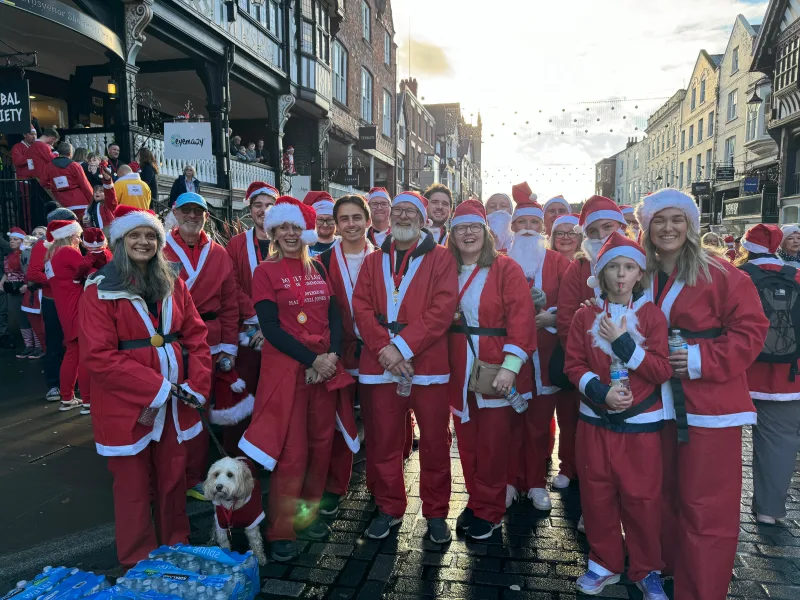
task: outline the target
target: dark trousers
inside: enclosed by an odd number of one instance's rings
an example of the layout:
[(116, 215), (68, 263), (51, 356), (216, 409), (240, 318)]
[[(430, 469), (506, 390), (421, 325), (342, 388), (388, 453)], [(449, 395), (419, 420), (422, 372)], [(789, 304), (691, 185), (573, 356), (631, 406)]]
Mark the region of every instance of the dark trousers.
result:
[(46, 341), (46, 351), (43, 363), (43, 368), (48, 389), (54, 387), (58, 388), (60, 384), (60, 371), (61, 365), (64, 355), (64, 346), (63, 331), (56, 310), (55, 304), (53, 300), (43, 296), (41, 312), (44, 321)]

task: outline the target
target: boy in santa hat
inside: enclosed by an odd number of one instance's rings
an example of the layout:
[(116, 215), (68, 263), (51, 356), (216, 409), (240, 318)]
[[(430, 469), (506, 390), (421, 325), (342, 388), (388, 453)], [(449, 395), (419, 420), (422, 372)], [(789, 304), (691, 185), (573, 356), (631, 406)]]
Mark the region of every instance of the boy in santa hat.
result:
[(316, 214), (316, 229), (318, 240), (316, 243), (309, 247), (309, 253), (313, 257), (323, 253), (332, 247), (337, 238), (335, 235), (335, 221), (333, 217), (333, 210), (334, 204), (333, 199), (328, 192), (320, 191), (309, 191), (303, 200), (304, 204), (313, 208)]
[[(659, 574), (662, 566), (660, 542), (662, 457), (660, 431), (663, 427), (664, 413), (661, 402), (660, 385), (670, 379), (672, 371), (668, 358), (667, 327), (664, 314), (644, 295), (646, 259), (644, 251), (637, 243), (620, 234), (612, 233), (597, 255), (596, 274), (588, 285), (602, 289), (597, 304), (580, 308), (575, 315), (569, 331), (565, 367), (566, 374), (584, 396), (581, 403), (576, 452), (581, 489), (581, 502), (590, 549), (588, 571), (576, 581), (577, 590), (590, 595), (597, 595), (608, 585), (618, 582), (625, 567), (625, 548), (629, 559), (628, 576), (649, 600), (666, 600)], [(620, 524), (626, 533), (624, 541)]]

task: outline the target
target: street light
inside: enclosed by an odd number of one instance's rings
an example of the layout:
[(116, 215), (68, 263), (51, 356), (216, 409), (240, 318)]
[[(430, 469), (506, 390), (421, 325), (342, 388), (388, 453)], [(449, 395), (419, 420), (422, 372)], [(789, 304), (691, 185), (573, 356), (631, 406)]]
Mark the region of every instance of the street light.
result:
[(747, 102), (748, 105), (757, 105), (762, 103), (762, 99), (758, 96), (757, 91), (758, 90), (754, 89), (753, 95)]

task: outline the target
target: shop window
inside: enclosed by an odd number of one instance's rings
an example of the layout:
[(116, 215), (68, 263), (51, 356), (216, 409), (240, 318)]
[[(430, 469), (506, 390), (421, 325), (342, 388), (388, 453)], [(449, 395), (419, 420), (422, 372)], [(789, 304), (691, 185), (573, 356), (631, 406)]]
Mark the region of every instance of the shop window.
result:
[(30, 103), (32, 117), (37, 119), (42, 128), (69, 128), (67, 105), (64, 100), (37, 95), (36, 99), (32, 99)]
[(800, 222), (800, 207), (796, 206), (785, 206), (782, 210), (781, 224), (794, 224)]

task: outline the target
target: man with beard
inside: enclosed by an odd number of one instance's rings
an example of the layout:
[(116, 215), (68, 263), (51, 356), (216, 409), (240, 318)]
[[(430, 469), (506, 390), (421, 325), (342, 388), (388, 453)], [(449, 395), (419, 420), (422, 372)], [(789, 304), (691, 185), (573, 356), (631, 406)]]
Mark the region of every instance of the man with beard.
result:
[(270, 241), (264, 228), (264, 220), (267, 210), (276, 203), (279, 193), (277, 189), (265, 182), (252, 182), (248, 188), (244, 200), (250, 207), (250, 214), (254, 227), (233, 237), (229, 242), (226, 249), (232, 261), (235, 278), (240, 289), (239, 296), (240, 327), (239, 342), (242, 347), (238, 357), (238, 371), (251, 394), (255, 394), (259, 378), (261, 358), (260, 351), (264, 338), (259, 328), (255, 309), (252, 300), (252, 273), (258, 265), (268, 257), (270, 250)]
[(512, 431), (513, 442), (520, 449), (510, 453), (515, 471), (510, 471), (508, 496), (515, 495), (517, 489), (527, 490), (527, 496), (538, 510), (549, 510), (553, 507), (546, 488), (547, 460), (550, 449), (550, 426), (559, 398), (559, 389), (550, 382), (548, 367), (552, 353), (558, 343), (555, 327), (556, 322), (555, 313), (561, 280), (569, 265), (569, 261), (558, 253), (547, 248), (547, 239), (542, 235), (545, 215), (541, 206), (534, 201), (523, 199), (526, 194), (530, 195), (528, 185), (524, 183), (513, 187), (514, 198), (519, 198), (512, 220), (511, 228), (514, 233), (508, 255), (522, 267), (530, 287), (543, 291), (545, 296), (545, 306), (536, 305), (537, 349), (533, 356), (533, 376), (535, 380), (536, 399), (524, 415), (524, 423), (520, 430)]
[[(512, 202), (509, 196), (503, 193), (499, 193), (491, 195), (486, 202), (487, 221), (491, 231), (495, 238), (495, 246), (498, 251), (504, 253), (506, 252), (510, 243), (512, 233), (510, 227), (513, 210)], [(533, 200), (536, 200), (535, 194)]]
[[(238, 379), (232, 367), (236, 360), (238, 335), (238, 290), (230, 260), (223, 247), (208, 238), (204, 230), (208, 215), (208, 206), (204, 198), (199, 194), (188, 192), (178, 197), (173, 207), (173, 214), (178, 224), (166, 237), (165, 257), (171, 262), (181, 265), (180, 277), (184, 280), (200, 317), (205, 323), (208, 331), (207, 342), (211, 350), (212, 361), (216, 366), (213, 386), (223, 392), (214, 394), (218, 402), (217, 411), (221, 408), (220, 401), (231, 394), (227, 391)], [(204, 427), (200, 434), (191, 440), (187, 461), (187, 494), (195, 499), (205, 500), (202, 489), (208, 465), (209, 437)], [(238, 407), (226, 406), (237, 418), (228, 419), (225, 425), (234, 425), (248, 417), (252, 412), (254, 397), (250, 396)], [(239, 439), (228, 439), (231, 433), (226, 426), (223, 436), (226, 447), (235, 451)], [(224, 370), (223, 366), (230, 360), (231, 369)]]
[(448, 187), (442, 184), (437, 183), (428, 187), (423, 195), (428, 199), (428, 212), (427, 216), (432, 224), (430, 230), (436, 242), (441, 245), (445, 245), (448, 235), (447, 224), (450, 218), (452, 207), (452, 194)]
[(640, 233), (640, 227), (638, 221), (636, 220), (634, 207), (627, 205), (620, 205), (619, 207), (627, 224), (633, 238), (638, 242)]
[(328, 192), (320, 191), (310, 191), (306, 195), (303, 201), (307, 206), (311, 206), (316, 211), (316, 230), (318, 241), (309, 247), (309, 254), (313, 257), (321, 254), (331, 248), (336, 240), (335, 231), (335, 221), (333, 215), (333, 210), (334, 204), (333, 199)]
[(380, 248), (390, 232), (390, 218), (391, 198), (385, 188), (372, 188), (369, 192), (367, 197), (372, 223), (367, 232), (367, 238), (375, 247)]
[(405, 421), (408, 410), (413, 410), (420, 424), (420, 492), (423, 514), (428, 521), (430, 539), (436, 543), (445, 543), (452, 538), (447, 521), (451, 486), (448, 436), (450, 411), (446, 386), (450, 377), (447, 332), (453, 321), (458, 301), (457, 265), (451, 252), (437, 244), (429, 232), (423, 230), (427, 211), (427, 199), (415, 192), (403, 192), (394, 199), (391, 211), (392, 234), (384, 241), (381, 253), (371, 253), (364, 261), (353, 298), (355, 324), (365, 344), (359, 360), (359, 379), (363, 390), (362, 412), (366, 411), (367, 462), (369, 471), (374, 473), (373, 492), (379, 513), (365, 533), (369, 538), (382, 539), (388, 536), (392, 527), (401, 523), (407, 506), (402, 457), (405, 438)]
[(571, 213), (571, 208), (568, 202), (560, 195), (548, 200), (543, 206), (545, 231), (547, 236), (550, 236), (553, 226), (554, 221), (559, 217)]

